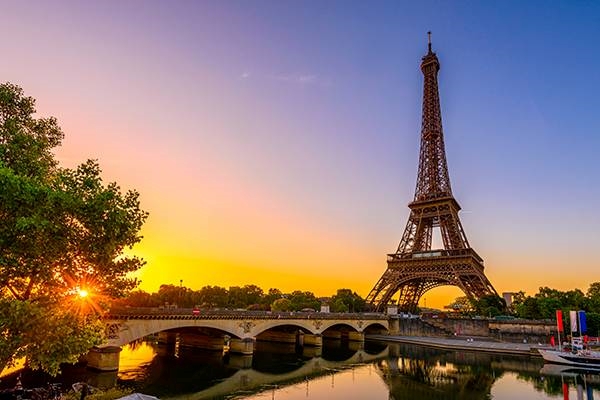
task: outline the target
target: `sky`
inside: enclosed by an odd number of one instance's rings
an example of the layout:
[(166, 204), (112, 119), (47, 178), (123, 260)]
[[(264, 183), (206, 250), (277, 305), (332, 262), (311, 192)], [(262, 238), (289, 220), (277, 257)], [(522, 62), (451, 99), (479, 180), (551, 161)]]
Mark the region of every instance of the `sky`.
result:
[[(309, 290), (322, 297), (347, 286), (365, 297), (386, 269), (386, 255), (397, 249), (415, 190), (420, 135), (422, 82), (419, 59), (426, 53), (428, 29), (441, 65), (439, 84), (448, 164), (454, 196), (462, 206), (461, 219), (471, 246), (485, 259), (485, 273), (498, 292), (523, 290), (534, 295), (540, 286), (586, 291), (590, 283), (600, 280), (598, 257), (600, 142), (598, 119), (600, 83), (600, 2), (488, 1), (357, 2), (347, 1), (194, 1), (17, 2), (0, 0), (0, 81), (18, 84), (37, 101), (38, 116), (56, 116), (66, 136), (56, 154), (63, 166), (74, 167), (89, 158), (99, 160), (105, 181), (117, 181), (123, 190), (136, 189), (149, 216), (142, 232), (144, 239), (130, 251), (148, 262), (137, 274), (143, 290), (154, 291), (162, 284), (180, 284), (192, 288), (253, 284), (285, 290)], [(428, 292), (420, 303), (440, 307), (462, 294), (457, 288), (443, 287)]]

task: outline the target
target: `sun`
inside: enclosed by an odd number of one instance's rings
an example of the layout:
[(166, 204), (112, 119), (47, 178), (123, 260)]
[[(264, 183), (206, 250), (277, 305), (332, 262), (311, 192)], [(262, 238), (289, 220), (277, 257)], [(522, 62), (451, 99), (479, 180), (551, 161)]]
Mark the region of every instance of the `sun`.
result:
[(88, 294), (89, 294), (87, 290), (83, 289), (78, 289), (78, 292), (77, 292), (80, 298), (84, 298), (88, 296)]

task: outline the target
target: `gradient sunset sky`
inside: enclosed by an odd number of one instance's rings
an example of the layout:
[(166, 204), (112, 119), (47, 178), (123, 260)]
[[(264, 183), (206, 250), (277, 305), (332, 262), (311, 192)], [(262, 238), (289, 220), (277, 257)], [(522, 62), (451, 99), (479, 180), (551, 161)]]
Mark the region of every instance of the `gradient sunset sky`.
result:
[[(433, 31), (433, 47), (441, 61), (440, 92), (448, 162), (454, 195), (464, 210), (460, 215), (471, 245), (485, 260), (486, 274), (499, 292), (524, 290), (532, 295), (541, 286), (587, 290), (590, 282), (599, 281), (600, 208), (600, 2), (495, 1), (386, 2), (378, 1), (210, 1), (0, 2), (0, 81), (16, 83), (37, 100), (39, 116), (55, 115), (67, 135), (57, 155), (64, 166), (75, 166), (90, 157), (99, 159), (106, 181), (117, 181), (123, 189), (136, 188), (150, 217), (143, 230), (144, 240), (132, 251), (148, 261), (139, 274), (142, 290), (154, 291), (162, 283), (180, 284), (196, 289), (206, 285), (226, 286), (253, 283), (266, 288), (311, 290), (319, 295), (332, 295), (337, 288), (348, 287), (365, 296), (386, 269), (386, 254), (395, 251), (404, 228), (416, 182), (421, 111), (422, 77), (418, 64), (426, 51), (426, 31)], [(461, 293), (455, 288), (438, 288), (426, 294), (427, 305), (442, 306)]]

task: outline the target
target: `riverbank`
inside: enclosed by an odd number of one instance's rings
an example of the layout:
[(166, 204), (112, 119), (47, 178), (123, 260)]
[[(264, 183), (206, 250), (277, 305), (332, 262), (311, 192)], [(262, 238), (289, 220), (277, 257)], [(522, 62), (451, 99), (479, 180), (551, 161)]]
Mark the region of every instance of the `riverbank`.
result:
[(451, 338), (429, 337), (400, 336), (380, 335), (368, 335), (368, 339), (391, 342), (412, 344), (441, 349), (454, 350), (508, 354), (541, 357), (537, 349), (540, 348), (547, 348), (547, 345), (535, 343), (512, 343), (487, 340), (482, 338), (473, 338), (463, 337)]

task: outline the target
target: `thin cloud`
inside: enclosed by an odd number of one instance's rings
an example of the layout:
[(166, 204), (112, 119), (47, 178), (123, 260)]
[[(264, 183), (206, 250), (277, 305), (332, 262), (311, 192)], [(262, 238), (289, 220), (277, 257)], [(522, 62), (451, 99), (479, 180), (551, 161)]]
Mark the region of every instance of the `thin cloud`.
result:
[(324, 79), (316, 75), (312, 74), (282, 74), (272, 76), (271, 78), (276, 80), (293, 84), (304, 85), (330, 86), (331, 84), (328, 79)]
[(327, 79), (314, 74), (284, 74), (270, 75), (252, 74), (248, 71), (244, 71), (237, 77), (241, 80), (254, 79), (264, 79), (277, 81), (295, 85), (306, 86), (312, 85), (317, 86), (327, 87), (331, 86), (331, 81)]

